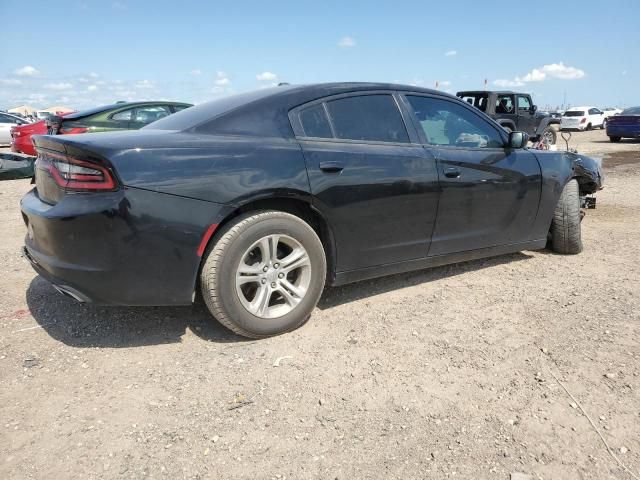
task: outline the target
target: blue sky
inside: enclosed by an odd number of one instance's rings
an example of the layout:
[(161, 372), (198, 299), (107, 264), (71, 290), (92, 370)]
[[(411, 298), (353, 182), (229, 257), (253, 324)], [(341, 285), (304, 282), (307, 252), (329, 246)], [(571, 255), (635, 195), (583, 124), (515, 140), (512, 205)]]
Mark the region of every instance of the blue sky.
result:
[(416, 84), (451, 91), (482, 88), (486, 78), (490, 88), (507, 87), (533, 93), (537, 105), (559, 106), (565, 97), (569, 104), (640, 105), (637, 80), (640, 76), (640, 1), (607, 0), (572, 2), (539, 0), (529, 4), (510, 1), (385, 2), (369, 1), (239, 1), (90, 0), (40, 1), (0, 0), (3, 40), (0, 44), (0, 109), (26, 103), (41, 108), (56, 104), (84, 108), (119, 100), (164, 99), (199, 102), (280, 82), (303, 83), (338, 81), (383, 81)]

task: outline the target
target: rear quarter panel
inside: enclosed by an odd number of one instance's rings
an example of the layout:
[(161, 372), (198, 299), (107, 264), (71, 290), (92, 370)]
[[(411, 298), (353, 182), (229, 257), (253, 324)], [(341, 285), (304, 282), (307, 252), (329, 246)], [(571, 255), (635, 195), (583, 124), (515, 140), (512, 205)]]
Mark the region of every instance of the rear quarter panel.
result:
[(193, 143), (172, 147), (126, 149), (108, 157), (124, 185), (223, 204), (240, 205), (258, 198), (272, 196), (310, 196), (309, 182), (301, 150), (296, 141), (274, 138), (256, 138), (241, 136), (215, 136), (212, 140), (200, 142), (196, 139)]

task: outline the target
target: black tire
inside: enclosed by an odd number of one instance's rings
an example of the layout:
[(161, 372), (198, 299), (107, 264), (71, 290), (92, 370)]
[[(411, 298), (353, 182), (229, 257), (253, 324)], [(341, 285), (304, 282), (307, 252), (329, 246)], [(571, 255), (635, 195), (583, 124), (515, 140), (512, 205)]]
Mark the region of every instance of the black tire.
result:
[(586, 129), (584, 130), (588, 131), (592, 130), (592, 125), (590, 122), (586, 127)]
[(621, 137), (619, 136), (609, 136), (610, 143), (611, 142), (616, 143), (621, 141)]
[[(238, 335), (256, 339), (269, 337), (295, 330), (307, 322), (323, 291), (326, 277), (326, 259), (322, 244), (316, 233), (306, 222), (291, 214), (278, 211), (254, 211), (240, 216), (218, 233), (213, 244), (208, 247), (200, 276), (202, 296), (211, 314), (223, 325)], [(267, 319), (255, 316), (243, 306), (236, 290), (236, 271), (247, 250), (257, 241), (265, 236), (275, 234), (287, 235), (301, 244), (307, 252), (311, 266), (311, 279), (306, 294), (291, 311), (280, 317)]]
[(557, 137), (557, 133), (555, 129), (551, 126), (547, 126), (543, 131), (540, 136), (540, 141), (544, 141), (546, 137), (548, 140), (547, 144), (551, 145), (555, 145), (556, 143)]
[(572, 179), (565, 185), (555, 210), (551, 226), (552, 246), (552, 250), (561, 254), (576, 254), (582, 252), (581, 229), (581, 218), (579, 188), (578, 183), (576, 179)]
[(603, 130), (607, 129), (606, 128), (607, 119), (604, 119), (602, 124), (601, 125), (601, 129)]

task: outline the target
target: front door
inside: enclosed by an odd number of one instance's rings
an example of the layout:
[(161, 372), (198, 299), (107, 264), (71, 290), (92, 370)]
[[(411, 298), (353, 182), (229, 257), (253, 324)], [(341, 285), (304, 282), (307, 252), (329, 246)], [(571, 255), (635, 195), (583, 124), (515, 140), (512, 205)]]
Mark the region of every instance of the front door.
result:
[(406, 101), (422, 131), (426, 148), (435, 149), (440, 180), (441, 192), (436, 223), (433, 233), (429, 256), (441, 255), (507, 244), (512, 244), (530, 240), (531, 230), (536, 217), (541, 188), (541, 171), (535, 155), (528, 150), (505, 148), (506, 136), (492, 123), (465, 105), (440, 97), (406, 94)]
[(518, 117), (517, 124), (517, 128), (519, 131), (523, 131), (527, 133), (531, 136), (535, 136), (537, 124), (536, 119), (536, 114), (533, 108), (530, 97), (525, 95), (517, 95), (517, 113)]
[(387, 92), (372, 94), (357, 94), (330, 98), (303, 107), (297, 112), (298, 126), (297, 136), (305, 157), (310, 184), (316, 208), (329, 220), (337, 249), (337, 271), (341, 272), (399, 262), (426, 257), (435, 220), (438, 200), (438, 182), (435, 157), (420, 144), (412, 127), (410, 137), (395, 97)]

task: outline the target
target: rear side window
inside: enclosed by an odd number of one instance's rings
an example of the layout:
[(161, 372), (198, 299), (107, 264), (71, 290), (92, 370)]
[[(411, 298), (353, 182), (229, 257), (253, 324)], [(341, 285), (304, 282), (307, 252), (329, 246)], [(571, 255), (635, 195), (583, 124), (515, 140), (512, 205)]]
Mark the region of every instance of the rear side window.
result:
[(330, 126), (323, 104), (318, 104), (303, 110), (300, 114), (300, 119), (305, 135), (309, 137), (326, 138), (331, 138), (333, 137)]
[(327, 102), (327, 106), (336, 137), (341, 139), (409, 143), (409, 138), (401, 114), (395, 101), (391, 95), (382, 94), (378, 95), (368, 95), (343, 98)]
[(128, 109), (130, 110), (125, 110), (112, 115), (111, 119), (117, 121), (130, 121), (132, 116), (133, 109)]

